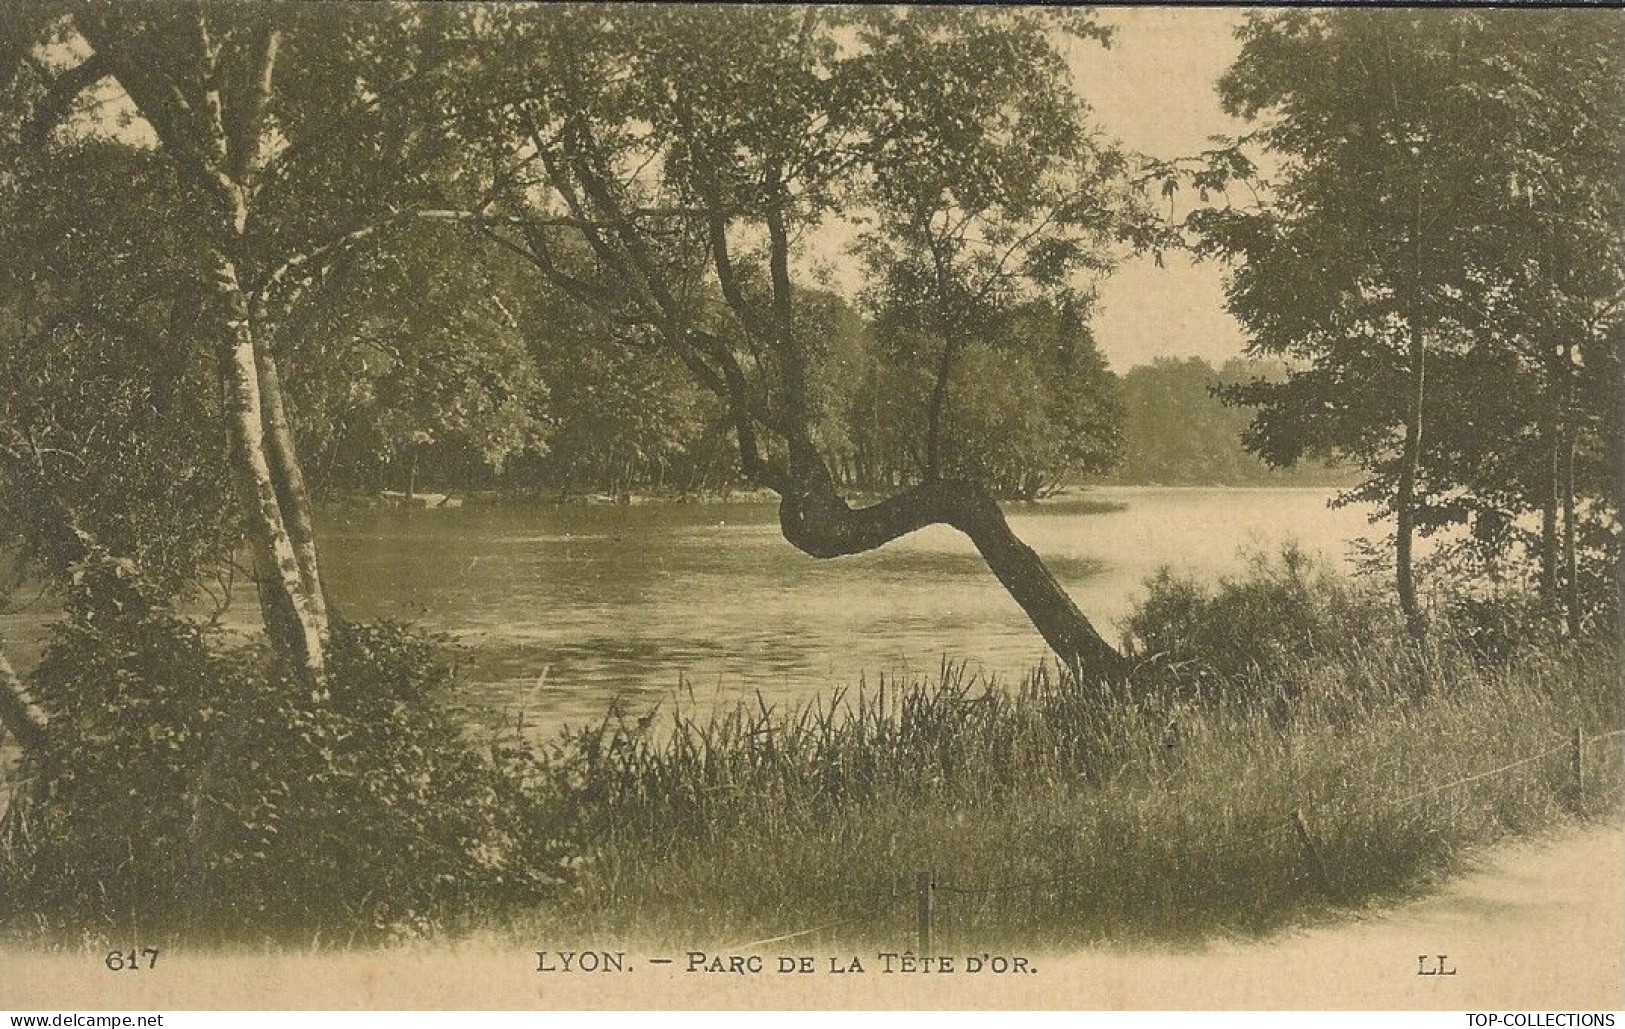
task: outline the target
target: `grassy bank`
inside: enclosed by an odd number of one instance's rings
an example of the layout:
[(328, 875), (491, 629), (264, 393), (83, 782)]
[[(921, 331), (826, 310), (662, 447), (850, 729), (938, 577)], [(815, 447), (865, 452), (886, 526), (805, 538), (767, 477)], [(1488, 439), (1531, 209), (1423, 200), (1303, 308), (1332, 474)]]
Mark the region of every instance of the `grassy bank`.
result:
[[(983, 680), (947, 664), (930, 681), (880, 681), (792, 711), (751, 704), (615, 714), (540, 754), (511, 734), (489, 740), (450, 712), (459, 687), (440, 641), (399, 625), (345, 625), (330, 647), (331, 692), (306, 696), (268, 674), (261, 656), (168, 615), (65, 623), (32, 678), (64, 745), (31, 763), (0, 823), (0, 925), (37, 940), (154, 937), (200, 943), (362, 944), (408, 936), (475, 933), (499, 944), (720, 946), (793, 937), (807, 945), (911, 946), (917, 874), (935, 878), (937, 948), (968, 952), (1242, 936), (1396, 900), (1455, 872), (1484, 844), (1618, 811), (1625, 758), (1618, 647), (1608, 638), (1565, 640), (1525, 605), (1438, 605), (1427, 643), (1411, 642), (1384, 596), (1331, 574), (1290, 549), (1213, 585), (1161, 573), (1126, 623), (1133, 681), (1110, 692), (1037, 668), (1018, 684)], [(1574, 733), (1583, 737), (1584, 788), (1574, 776)]]
[[(1620, 726), (1617, 656), (1611, 648), (1563, 644), (1488, 666), (1453, 648), (1347, 640), (1335, 652), (1259, 670), (1221, 701), (1176, 684), (1142, 690), (1135, 701), (1108, 700), (1039, 669), (1013, 689), (946, 667), (934, 681), (883, 685), (794, 712), (742, 707), (701, 718), (669, 715), (665, 731), (614, 719), (576, 738), (564, 771), (595, 851), (572, 897), (499, 927), (531, 938), (604, 940), (606, 936), (679, 945), (754, 941), (827, 926), (804, 939), (872, 942), (901, 948), (912, 940), (916, 872), (928, 867), (935, 875), (938, 941), (954, 947), (1045, 946), (1258, 932), (1333, 910), (1391, 901), (1457, 869), (1471, 847), (1617, 809), (1625, 738), (1589, 741), (1585, 791), (1575, 792), (1568, 741), (1578, 726), (1591, 738)], [(1524, 765), (1448, 786), (1520, 760)], [(1301, 810), (1311, 847), (1294, 822)]]

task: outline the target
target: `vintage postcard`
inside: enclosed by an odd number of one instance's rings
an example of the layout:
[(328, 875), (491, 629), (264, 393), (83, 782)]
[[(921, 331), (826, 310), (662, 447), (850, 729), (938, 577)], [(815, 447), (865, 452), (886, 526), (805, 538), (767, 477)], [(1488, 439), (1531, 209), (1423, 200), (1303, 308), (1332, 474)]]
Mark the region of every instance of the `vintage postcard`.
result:
[(0, 1000), (7, 1012), (335, 1009), (888, 1008), (1602, 1011), (1625, 1005), (1625, 728), (1620, 669), (1625, 302), (1625, 18), (1596, 8), (575, 4), (13, 0), (0, 11)]

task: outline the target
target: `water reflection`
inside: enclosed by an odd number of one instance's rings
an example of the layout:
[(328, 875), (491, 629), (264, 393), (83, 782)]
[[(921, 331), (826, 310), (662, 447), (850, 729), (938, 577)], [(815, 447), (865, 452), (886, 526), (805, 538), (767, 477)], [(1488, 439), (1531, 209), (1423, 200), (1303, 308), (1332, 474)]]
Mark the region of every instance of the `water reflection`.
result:
[[(322, 528), (329, 583), (350, 616), (414, 618), (457, 635), (469, 648), (464, 672), (479, 699), (497, 708), (524, 708), (530, 723), (596, 719), (612, 697), (653, 699), (666, 696), (685, 679), (715, 697), (762, 695), (771, 702), (791, 703), (877, 673), (931, 673), (946, 654), (990, 674), (1017, 675), (1045, 655), (1044, 644), (961, 535), (936, 526), (873, 553), (830, 561), (807, 558), (781, 540), (773, 506), (733, 504), (347, 513), (327, 518)], [(1328, 511), (1326, 490), (1100, 490), (1086, 497), (1009, 507), (1009, 520), (1110, 637), (1144, 579), (1163, 561), (1210, 576), (1237, 568), (1239, 546), (1272, 549), (1289, 536), (1337, 558), (1366, 524), (1358, 511)]]
[[(698, 699), (755, 698), (783, 706), (884, 674), (933, 674), (945, 656), (992, 675), (1016, 676), (1046, 655), (1042, 641), (960, 534), (935, 526), (868, 554), (828, 561), (809, 559), (781, 540), (774, 507), (763, 503), (616, 507), (483, 507), (411, 512), (376, 510), (328, 512), (318, 526), (326, 579), (340, 609), (350, 618), (404, 618), (453, 635), (464, 646), (460, 666), (471, 711), (523, 713), (538, 730), (599, 719), (617, 696), (628, 710), (666, 699), (685, 681)], [(1327, 509), (1328, 490), (1101, 489), (1084, 496), (1008, 507), (1009, 520), (1110, 639), (1146, 577), (1164, 562), (1210, 578), (1240, 567), (1240, 548), (1275, 550), (1287, 537), (1339, 559), (1352, 538), (1370, 532), (1363, 511)], [(36, 654), (52, 609), (47, 605), (0, 618), (14, 660), (26, 668)], [(240, 583), (229, 622), (252, 632), (257, 608), (247, 583)]]

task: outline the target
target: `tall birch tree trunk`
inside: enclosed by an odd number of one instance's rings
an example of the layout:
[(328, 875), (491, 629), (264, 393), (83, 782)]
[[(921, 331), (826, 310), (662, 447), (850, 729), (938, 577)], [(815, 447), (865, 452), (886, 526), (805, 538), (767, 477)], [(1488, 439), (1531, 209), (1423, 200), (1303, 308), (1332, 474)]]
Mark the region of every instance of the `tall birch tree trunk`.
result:
[[(278, 371), (254, 318), (255, 302), (243, 277), (249, 264), (249, 225), (255, 182), (266, 160), (265, 120), (272, 94), (280, 36), (269, 17), (220, 33), (205, 6), (149, 22), (143, 10), (112, 5), (85, 5), (74, 9), (75, 23), (109, 73), (115, 77), (181, 173), (207, 200), (198, 220), (208, 260), (204, 315), (197, 334), (213, 342), (222, 381), (231, 469), (253, 559), (257, 589), (268, 640), (277, 663), (315, 692), (325, 687), (324, 645), (328, 627), (304, 482), (300, 472)], [(155, 61), (140, 37), (156, 32), (175, 33), (164, 60)]]
[(303, 595), (320, 632), (327, 632), (328, 604), (320, 573), (309, 494), (299, 461), (277, 364), (268, 347), (261, 345), (257, 350), (267, 451), (286, 528), (299, 570)]
[(217, 254), (216, 298), (221, 310), (220, 364), (223, 378), (231, 467), (253, 557), (256, 586), (267, 634), (279, 662), (302, 677), (312, 689), (319, 689), (325, 681), (323, 640), (326, 630), (325, 609), (313, 604), (281, 504), (279, 484), (266, 437), (266, 424), (257, 347), (247, 315), (248, 303), (229, 258)]

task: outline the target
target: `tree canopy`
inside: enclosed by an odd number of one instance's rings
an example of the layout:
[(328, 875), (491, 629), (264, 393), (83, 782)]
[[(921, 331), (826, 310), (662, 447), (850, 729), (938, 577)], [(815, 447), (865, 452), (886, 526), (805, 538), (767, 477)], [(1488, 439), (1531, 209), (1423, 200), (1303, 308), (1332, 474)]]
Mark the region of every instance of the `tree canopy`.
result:
[[(1529, 512), (1541, 512), (1546, 590), (1557, 595), (1558, 506), (1566, 493), (1570, 540), (1577, 534), (1574, 491), (1587, 481), (1599, 517), (1617, 519), (1617, 475), (1564, 469), (1598, 467), (1616, 450), (1618, 363), (1612, 339), (1621, 309), (1619, 264), (1595, 257), (1616, 250), (1621, 233), (1618, 171), (1625, 131), (1617, 95), (1623, 38), (1619, 21), (1596, 12), (1568, 12), (1534, 21), (1482, 11), (1347, 11), (1282, 11), (1249, 17), (1240, 57), (1219, 85), (1227, 109), (1258, 127), (1205, 181), (1223, 185), (1248, 145), (1262, 150), (1275, 173), (1256, 176), (1254, 199), (1202, 209), (1189, 218), (1203, 252), (1232, 261), (1228, 306), (1248, 330), (1250, 351), (1301, 363), (1284, 381), (1237, 385), (1227, 396), (1258, 408), (1247, 445), (1276, 465), (1327, 454), (1358, 464), (1367, 477), (1344, 498), (1374, 503), (1394, 517), (1399, 596), (1417, 628), (1422, 619), (1412, 571), (1412, 536), (1470, 523), (1479, 542), (1511, 540), (1505, 529)], [(1570, 620), (1579, 619), (1579, 601), (1569, 596)]]

